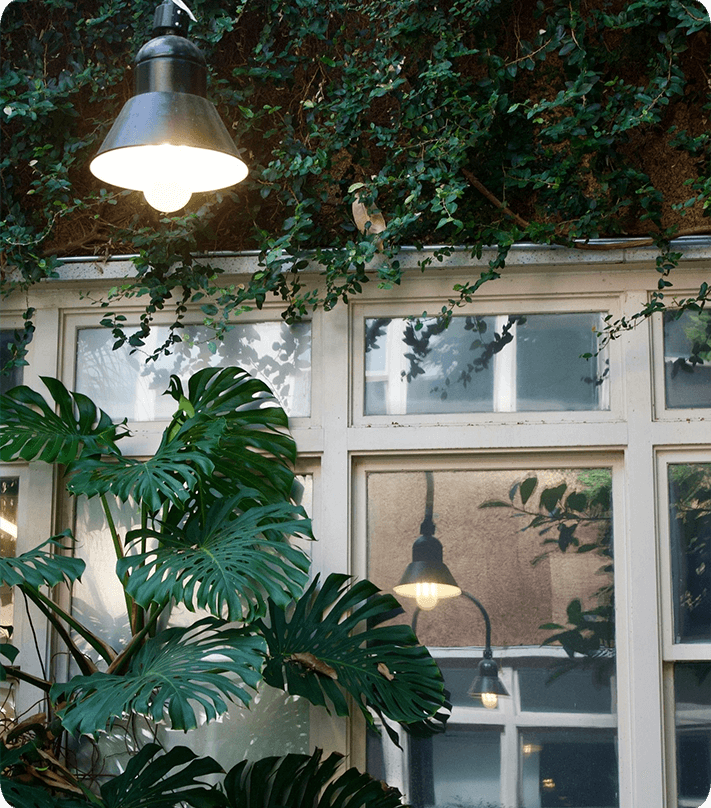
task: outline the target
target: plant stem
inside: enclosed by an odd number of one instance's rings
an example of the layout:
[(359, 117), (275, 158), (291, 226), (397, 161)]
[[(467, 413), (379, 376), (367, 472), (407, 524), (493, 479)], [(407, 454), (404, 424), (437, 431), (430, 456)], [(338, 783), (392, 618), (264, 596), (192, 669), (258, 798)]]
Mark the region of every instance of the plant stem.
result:
[[(60, 633), (66, 631), (62, 625), (55, 621), (57, 617), (61, 618), (95, 650), (109, 665), (115, 657), (115, 652), (107, 644), (60, 607), (60, 606), (37, 590), (24, 585), (20, 588), (53, 623)], [(68, 634), (68, 644), (75, 645)]]
[[(122, 544), (105, 494), (101, 494), (100, 497), (107, 523), (109, 528), (117, 559), (122, 559), (124, 555)], [(121, 582), (123, 588), (124, 596), (129, 623), (133, 630), (134, 610), (134, 601), (126, 591), (127, 576)]]
[(161, 604), (154, 604), (150, 612), (148, 619), (142, 629), (134, 635), (128, 645), (120, 655), (116, 657), (107, 670), (109, 674), (119, 675), (125, 672), (131, 659), (140, 647), (143, 639), (153, 627), (164, 608), (168, 605), (169, 599), (165, 599)]

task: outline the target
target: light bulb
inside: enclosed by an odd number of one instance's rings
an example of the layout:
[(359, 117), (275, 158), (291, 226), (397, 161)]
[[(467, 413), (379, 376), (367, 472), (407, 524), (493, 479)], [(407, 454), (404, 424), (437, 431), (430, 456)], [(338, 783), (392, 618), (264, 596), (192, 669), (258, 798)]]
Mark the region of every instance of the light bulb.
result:
[(416, 603), (421, 610), (428, 611), (434, 609), (439, 600), (438, 591), (438, 587), (437, 583), (421, 582), (416, 583)]
[(495, 709), (498, 705), (498, 695), (495, 693), (482, 693), (481, 698), (483, 706), (488, 709)]
[(190, 190), (174, 180), (160, 180), (152, 183), (144, 189), (144, 196), (146, 200), (151, 206), (159, 211), (166, 213), (173, 212), (182, 209), (189, 201), (192, 195)]

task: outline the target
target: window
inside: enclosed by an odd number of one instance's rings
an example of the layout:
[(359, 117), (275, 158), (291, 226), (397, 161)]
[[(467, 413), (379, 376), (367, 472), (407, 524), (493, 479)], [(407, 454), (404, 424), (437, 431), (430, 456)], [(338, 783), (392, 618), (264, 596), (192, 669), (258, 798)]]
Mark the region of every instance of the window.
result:
[(107, 328), (81, 328), (77, 331), (76, 362), (76, 389), (89, 396), (106, 412), (116, 418), (126, 417), (131, 421), (169, 420), (174, 411), (174, 399), (163, 395), (169, 386), (171, 375), (177, 375), (184, 384), (191, 374), (202, 368), (235, 364), (256, 375), (271, 385), (281, 404), (291, 417), (308, 417), (310, 413), (311, 330), (309, 322), (290, 326), (281, 322), (263, 321), (236, 325), (226, 333), (224, 342), (216, 343), (205, 326), (187, 326), (181, 332), (183, 341), (170, 346), (171, 353), (146, 364), (146, 356), (165, 342), (169, 333), (167, 326), (155, 326), (143, 347), (135, 352), (127, 345), (113, 351), (114, 338)]
[(698, 312), (686, 311), (682, 315), (672, 312), (666, 312), (663, 319), (664, 333), (664, 359), (666, 407), (670, 409), (711, 407), (711, 312), (704, 310)]
[(398, 415), (424, 413), (501, 412), (601, 410), (609, 409), (607, 390), (609, 363), (605, 350), (588, 362), (582, 355), (591, 356), (597, 352), (596, 332), (601, 329), (602, 315), (598, 313), (556, 313), (497, 316), (454, 316), (448, 327), (436, 319), (370, 318), (365, 319), (365, 415)]
[[(406, 599), (404, 621), (417, 621), (417, 634), (439, 659), (454, 709), (446, 732), (427, 740), (409, 739), (409, 765), (394, 763), (409, 773), (404, 785), (414, 808), (491, 805), (508, 807), (519, 794), (525, 808), (559, 805), (608, 807), (619, 806), (617, 746), (614, 590), (612, 551), (611, 472), (609, 468), (467, 469), (366, 471), (368, 576), (384, 589), (393, 590), (406, 567), (415, 538), (429, 531), (422, 516), (429, 507), (445, 562), (464, 594), (416, 612), (414, 601)], [(486, 623), (470, 596), (481, 603), (490, 622), (493, 651), (508, 696), (499, 696), (496, 706), (486, 710), (481, 700), (468, 694), (487, 644)]]

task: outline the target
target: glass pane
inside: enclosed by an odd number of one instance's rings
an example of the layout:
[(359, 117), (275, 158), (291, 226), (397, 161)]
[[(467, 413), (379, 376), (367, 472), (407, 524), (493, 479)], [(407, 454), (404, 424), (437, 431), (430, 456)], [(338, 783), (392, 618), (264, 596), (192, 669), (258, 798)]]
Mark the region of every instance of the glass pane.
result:
[(708, 642), (711, 638), (711, 463), (698, 464), (675, 464), (669, 466), (670, 538), (671, 543), (674, 610), (675, 642)]
[[(522, 711), (547, 713), (546, 722), (555, 725), (555, 713), (576, 713), (580, 734), (568, 737), (574, 748), (557, 768), (547, 762), (564, 744), (560, 735), (548, 734), (544, 740), (548, 750), (536, 760), (555, 782), (575, 781), (577, 761), (589, 754), (601, 778), (616, 784), (615, 649), (610, 469), (529, 470), (370, 472), (367, 477), (368, 577), (386, 591), (399, 587), (406, 569), (408, 583), (419, 567), (408, 563), (434, 540), (441, 542), (442, 559), (463, 594), (446, 596), (415, 611), (416, 599), (402, 594), (398, 597), (406, 612), (395, 620), (414, 623), (421, 642), (433, 648), (461, 649), (454, 658), (449, 650), (441, 665), (454, 708), (483, 707), (481, 696), (470, 696), (487, 643), (486, 615), (489, 619), (493, 659), (499, 667), (499, 680), (510, 694), (498, 696), (498, 709), (486, 715), (504, 724)], [(442, 805), (472, 804), (471, 795), (487, 794), (494, 759), (492, 750), (480, 753), (488, 768), (474, 771), (473, 756), (455, 751), (461, 738), (449, 729), (434, 740), (432, 784), (442, 783)], [(545, 802), (538, 775), (528, 805), (617, 806), (613, 784), (602, 803), (587, 802), (585, 789), (558, 791), (579, 802)], [(506, 794), (521, 793), (519, 759), (501, 761)], [(475, 712), (470, 712), (471, 730), (484, 731)], [(449, 790), (449, 784), (468, 783), (462, 793)], [(437, 749), (451, 739), (452, 748), (438, 757)]]
[(601, 325), (600, 313), (493, 316), (455, 316), (446, 329), (434, 318), (419, 320), (378, 318), (365, 320), (365, 415), (433, 414), (504, 411), (568, 411), (609, 409), (607, 390), (608, 362), (604, 353), (587, 361), (581, 354), (594, 354), (597, 349), (596, 331)]
[(522, 808), (551, 808), (561, 806), (569, 808), (614, 808), (619, 805), (618, 790), (616, 738), (614, 732), (605, 730), (575, 729), (526, 731), (521, 734)]
[[(171, 374), (179, 375), (184, 385), (192, 373), (204, 368), (236, 365), (254, 374), (270, 385), (280, 403), (291, 417), (306, 417), (310, 415), (311, 381), (311, 330), (309, 322), (291, 326), (279, 321), (237, 325), (225, 335), (224, 342), (211, 343), (211, 332), (203, 326), (186, 326), (182, 332), (184, 341), (171, 347), (172, 353), (147, 364), (142, 352), (131, 353), (127, 345), (116, 351), (111, 350), (114, 339), (109, 329), (80, 329), (77, 338), (76, 389), (92, 398), (103, 410), (117, 420), (126, 417), (131, 421), (168, 420), (175, 410), (175, 400), (162, 394), (168, 389)], [(156, 326), (150, 333), (151, 345), (146, 344), (145, 351), (151, 351), (168, 337), (168, 328)]]
[(518, 672), (521, 710), (535, 712), (610, 713), (613, 711), (611, 682), (609, 678), (599, 678), (597, 666), (594, 662), (588, 666), (580, 665), (562, 675), (548, 667), (521, 667)]
[(410, 739), (410, 802), (413, 808), (425, 808), (431, 806), (438, 808), (498, 808), (501, 804), (501, 731), (497, 728), (465, 728), (451, 726), (445, 733), (426, 740)]
[[(17, 537), (19, 477), (0, 477), (0, 557), (14, 557), (16, 553)], [(15, 645), (12, 641), (12, 629), (14, 625), (14, 611), (13, 590), (11, 586), (0, 585), (0, 640), (7, 641)], [(5, 728), (5, 721), (13, 719), (15, 715), (14, 691), (9, 680), (0, 683), (0, 720)], [(3, 664), (8, 664), (8, 659), (2, 659)]]
[(666, 403), (667, 408), (690, 408), (711, 407), (711, 311), (699, 312), (686, 311), (680, 317), (673, 312), (664, 312), (664, 356)]
[(682, 808), (699, 808), (709, 795), (711, 787), (711, 663), (707, 662), (692, 663), (676, 663), (674, 670), (678, 805)]
[[(19, 477), (1, 477), (0, 482), (0, 557), (14, 557), (16, 553), (18, 508)], [(12, 588), (3, 584), (0, 588), (0, 606), (1, 610), (0, 625), (0, 636), (7, 638), (14, 621), (13, 607)]]
[[(0, 395), (4, 394), (10, 389), (23, 383), (23, 367), (14, 367), (5, 374), (0, 373)], [(15, 339), (15, 330), (4, 329), (0, 331), (0, 369), (4, 368), (11, 358), (11, 354), (10, 347), (13, 343)]]

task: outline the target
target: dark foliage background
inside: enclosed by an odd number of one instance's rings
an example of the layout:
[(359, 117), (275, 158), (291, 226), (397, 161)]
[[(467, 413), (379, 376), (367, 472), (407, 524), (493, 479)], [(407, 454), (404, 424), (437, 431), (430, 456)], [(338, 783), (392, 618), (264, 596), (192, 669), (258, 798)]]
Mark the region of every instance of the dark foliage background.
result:
[[(61, 256), (136, 254), (137, 277), (111, 291), (108, 308), (125, 296), (146, 295), (145, 328), (156, 310), (169, 304), (180, 322), (187, 303), (202, 300), (203, 312), (218, 330), (243, 306), (261, 305), (272, 292), (283, 300), (286, 318), (298, 317), (318, 304), (329, 308), (361, 290), (363, 283), (397, 284), (402, 272), (396, 257), (399, 245), (468, 245), (477, 256), (485, 245), (498, 245), (498, 255), (480, 276), (454, 288), (448, 310), (470, 297), (483, 282), (497, 277), (512, 242), (528, 241), (600, 248), (585, 241), (604, 237), (639, 236), (660, 247), (658, 293), (640, 317), (666, 305), (677, 255), (666, 246), (673, 236), (711, 232), (708, 216), (710, 133), (709, 17), (694, 0), (379, 0), (355, 3), (350, 0), (193, 0), (192, 39), (204, 50), (211, 71), (209, 93), (251, 170), (247, 181), (220, 194), (196, 194), (181, 215), (166, 217), (149, 208), (140, 194), (102, 187), (87, 167), (132, 87), (130, 62), (149, 35), (155, 0), (112, 0), (71, 4), (63, 0), (14, 0), (2, 16), (3, 60), (0, 80), (2, 135), (1, 282), (5, 290), (53, 276)], [(209, 251), (259, 249), (262, 267), (242, 288), (225, 285), (216, 267), (194, 257)], [(382, 210), (388, 229), (377, 234), (355, 227), (350, 206), (358, 197), (369, 211)], [(307, 262), (323, 271), (324, 283), (318, 292), (301, 284)], [(698, 307), (709, 297), (706, 284), (682, 305)], [(122, 338), (122, 323), (107, 311), (104, 320)]]

